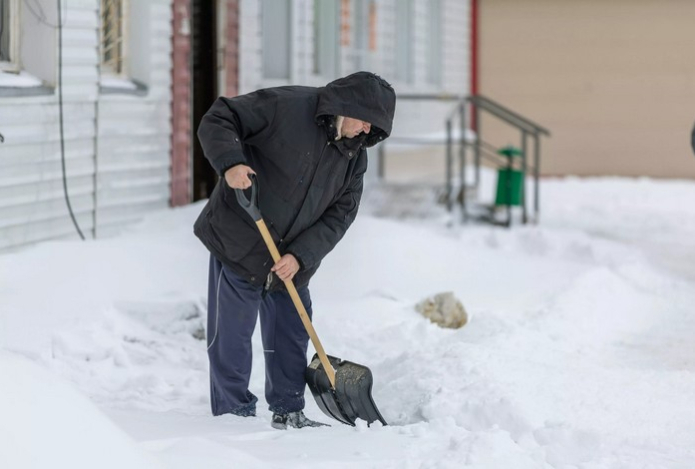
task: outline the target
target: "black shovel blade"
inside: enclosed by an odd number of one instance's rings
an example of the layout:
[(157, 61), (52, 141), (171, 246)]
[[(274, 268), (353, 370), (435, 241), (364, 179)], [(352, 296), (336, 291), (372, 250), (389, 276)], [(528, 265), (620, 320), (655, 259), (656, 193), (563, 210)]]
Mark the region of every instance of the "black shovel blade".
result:
[(320, 409), (328, 416), (348, 425), (354, 426), (357, 419), (365, 420), (369, 425), (378, 419), (383, 425), (387, 424), (373, 401), (371, 394), (373, 379), (371, 371), (367, 367), (334, 357), (328, 356), (329, 361), (335, 370), (335, 390), (331, 387), (330, 382), (317, 354), (315, 354), (306, 371), (306, 381)]

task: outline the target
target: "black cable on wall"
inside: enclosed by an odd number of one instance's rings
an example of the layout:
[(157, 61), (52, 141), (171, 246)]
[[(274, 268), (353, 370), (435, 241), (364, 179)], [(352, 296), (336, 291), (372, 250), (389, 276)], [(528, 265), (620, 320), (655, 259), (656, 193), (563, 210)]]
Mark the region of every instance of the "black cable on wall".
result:
[(57, 82), (59, 105), (59, 118), (60, 140), (61, 162), (63, 186), (65, 199), (68, 210), (74, 226), (81, 239), (85, 241), (85, 237), (82, 232), (77, 221), (72, 208), (69, 196), (66, 169), (65, 146), (63, 108), (62, 79), (62, 38), (63, 20), (61, 17), (62, 8), (61, 7), (62, 0), (58, 0), (57, 4), (58, 12), (58, 84)]

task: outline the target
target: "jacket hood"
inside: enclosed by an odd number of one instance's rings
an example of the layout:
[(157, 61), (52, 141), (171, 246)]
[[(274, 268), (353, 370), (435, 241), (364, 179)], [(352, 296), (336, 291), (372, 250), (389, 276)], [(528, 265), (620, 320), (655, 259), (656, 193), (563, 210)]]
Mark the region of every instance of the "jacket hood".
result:
[(364, 146), (369, 147), (385, 139), (390, 135), (395, 111), (396, 97), (393, 89), (390, 84), (380, 77), (370, 72), (361, 71), (336, 80), (319, 89), (319, 97), (316, 116), (317, 122), (325, 124), (328, 118), (335, 116), (343, 116), (361, 120), (370, 123), (372, 127), (370, 133), (365, 137)]

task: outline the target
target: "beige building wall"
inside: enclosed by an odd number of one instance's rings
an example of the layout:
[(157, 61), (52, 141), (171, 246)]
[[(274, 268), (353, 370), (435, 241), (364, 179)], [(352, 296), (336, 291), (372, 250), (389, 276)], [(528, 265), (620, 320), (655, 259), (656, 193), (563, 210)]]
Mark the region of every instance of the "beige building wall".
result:
[[(548, 175), (611, 175), (695, 178), (695, 158), (690, 147), (690, 133), (695, 121), (695, 0), (480, 0), (480, 92), (543, 125), (552, 132), (551, 138), (542, 140), (542, 173)], [(483, 138), (496, 145), (519, 142), (519, 136), (506, 130), (491, 118), (482, 120)]]

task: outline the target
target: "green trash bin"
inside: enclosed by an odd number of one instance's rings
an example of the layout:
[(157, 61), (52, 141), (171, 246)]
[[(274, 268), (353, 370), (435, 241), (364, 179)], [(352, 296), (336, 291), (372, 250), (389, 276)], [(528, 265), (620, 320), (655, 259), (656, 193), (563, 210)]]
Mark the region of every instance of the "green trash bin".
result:
[(506, 168), (499, 168), (498, 173), (497, 186), (495, 202), (495, 206), (520, 206), (522, 202), (522, 196), (524, 188), (524, 176), (522, 171), (513, 167), (513, 159), (522, 156), (523, 152), (519, 148), (512, 146), (507, 146), (498, 150), (498, 154), (505, 156), (507, 158), (508, 164)]
[(514, 169), (504, 168), (498, 170), (497, 190), (496, 192), (495, 205), (500, 206), (504, 206), (508, 205), (515, 206), (520, 206), (522, 202), (523, 184), (523, 180), (524, 180), (522, 171)]

